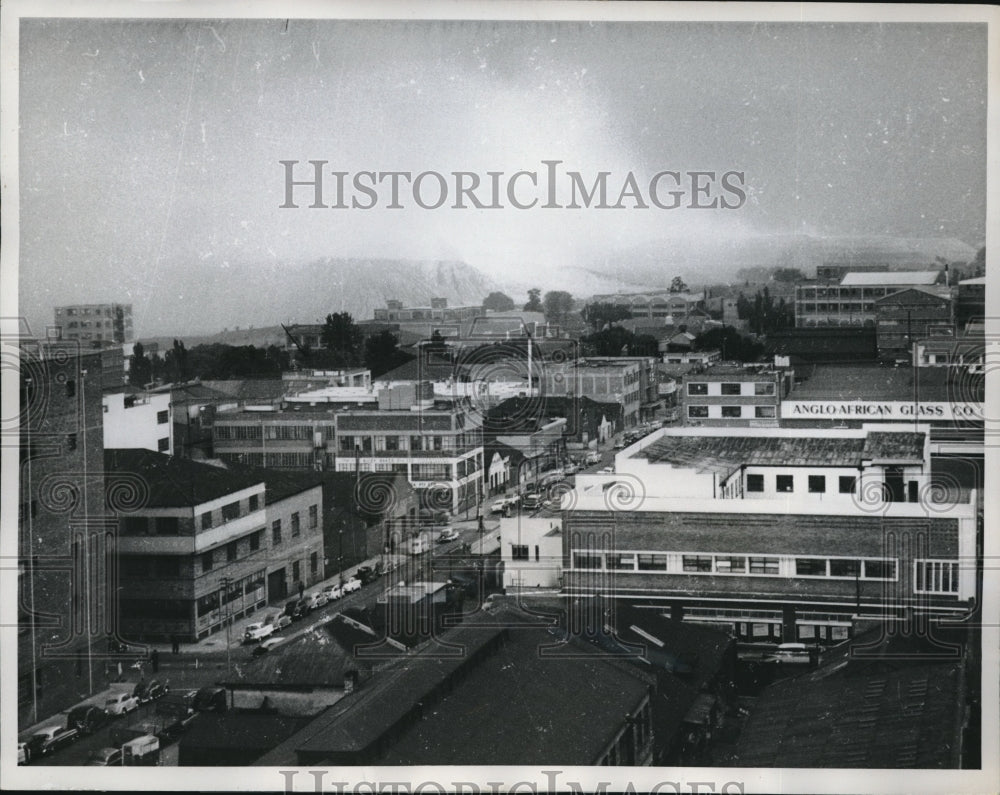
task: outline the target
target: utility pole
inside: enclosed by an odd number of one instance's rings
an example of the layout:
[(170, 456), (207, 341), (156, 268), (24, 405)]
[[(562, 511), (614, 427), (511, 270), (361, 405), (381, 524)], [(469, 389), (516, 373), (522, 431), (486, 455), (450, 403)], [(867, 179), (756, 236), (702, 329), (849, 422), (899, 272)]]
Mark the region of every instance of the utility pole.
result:
[(231, 578), (226, 576), (221, 579), (222, 591), (222, 596), (225, 601), (225, 614), (224, 618), (226, 630), (227, 666), (227, 673), (231, 681), (232, 676), (231, 657), (231, 642), (229, 603), (229, 587), (231, 583)]

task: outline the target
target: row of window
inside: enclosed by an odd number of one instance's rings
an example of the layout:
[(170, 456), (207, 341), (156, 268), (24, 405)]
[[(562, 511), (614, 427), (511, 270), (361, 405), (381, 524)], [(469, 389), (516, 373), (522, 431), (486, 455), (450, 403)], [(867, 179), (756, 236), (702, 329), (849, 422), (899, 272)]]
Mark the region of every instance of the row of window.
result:
[[(201, 571), (205, 573), (212, 570), (216, 562), (233, 563), (260, 550), (265, 530), (258, 530), (242, 538), (231, 541), (219, 548), (201, 554)], [(223, 562), (222, 558), (223, 554), (225, 558)]]
[[(746, 492), (765, 492), (765, 474), (746, 474)], [(774, 475), (774, 484), (776, 492), (790, 493), (794, 492), (794, 475)], [(807, 488), (809, 493), (823, 493), (827, 492), (826, 476), (820, 475), (808, 475), (807, 480)], [(855, 492), (857, 478), (853, 476), (838, 476), (838, 483), (839, 494), (851, 494)]]
[[(753, 382), (753, 393), (747, 392), (747, 395), (764, 396), (775, 396), (775, 384), (771, 382)], [(739, 396), (743, 394), (743, 384), (739, 382), (721, 382), (719, 395), (728, 396)], [(687, 387), (688, 396), (707, 396), (709, 392), (709, 382), (688, 382)]]
[(223, 605), (228, 604), (241, 598), (245, 595), (250, 596), (252, 601), (256, 601), (263, 596), (263, 591), (265, 579), (265, 570), (262, 569), (234, 582), (230, 583), (226, 589), (222, 587), (202, 597), (197, 600), (197, 613), (199, 617), (218, 609)]
[(872, 580), (895, 580), (897, 576), (897, 563), (895, 559), (862, 558), (791, 557), (785, 556), (682, 553), (623, 552), (617, 553), (573, 552), (572, 560), (574, 569), (703, 574), (780, 576), (787, 577), (817, 577)]
[[(92, 324), (88, 321), (83, 321), (79, 322), (75, 321), (71, 321), (67, 323), (67, 328), (90, 328)], [(109, 320), (103, 322), (103, 327), (110, 328), (112, 327), (112, 322)], [(93, 326), (96, 328), (102, 328), (102, 321), (94, 321)]]
[(873, 287), (852, 287), (844, 288), (836, 286), (832, 287), (798, 287), (796, 300), (814, 300), (818, 298), (838, 298), (842, 299), (871, 298), (877, 298), (900, 291), (900, 288)]
[(340, 435), (338, 443), (338, 450), (343, 453), (354, 453), (359, 447), (362, 453), (390, 451), (452, 451), (459, 450), (471, 445), (477, 446), (482, 443), (481, 438), (474, 432), (451, 435), (400, 435), (396, 434), (384, 435)]
[[(772, 405), (767, 405), (763, 406), (753, 406), (753, 417), (760, 419), (772, 419), (776, 418), (776, 407)], [(697, 419), (710, 418), (710, 407), (707, 405), (688, 405), (688, 418)], [(734, 418), (738, 419), (743, 417), (743, 411), (744, 407), (739, 405), (733, 406), (726, 406), (724, 405), (720, 407), (720, 415), (724, 418)], [(747, 405), (748, 415), (751, 407)]]
[(314, 431), (322, 431), (326, 439), (332, 439), (335, 434), (335, 426), (329, 425), (315, 427), (311, 425), (265, 425), (257, 424), (235, 425), (220, 425), (215, 426), (213, 433), (217, 440), (226, 441), (262, 441), (312, 441)]

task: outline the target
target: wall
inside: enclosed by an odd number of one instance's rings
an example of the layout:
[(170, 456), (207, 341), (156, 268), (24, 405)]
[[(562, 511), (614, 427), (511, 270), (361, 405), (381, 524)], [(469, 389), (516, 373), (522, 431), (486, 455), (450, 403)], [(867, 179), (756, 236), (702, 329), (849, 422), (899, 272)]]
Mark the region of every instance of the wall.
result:
[(134, 395), (134, 405), (126, 408), (124, 392), (103, 396), (104, 414), (104, 447), (111, 449), (144, 449), (174, 455), (173, 414), (169, 394)]

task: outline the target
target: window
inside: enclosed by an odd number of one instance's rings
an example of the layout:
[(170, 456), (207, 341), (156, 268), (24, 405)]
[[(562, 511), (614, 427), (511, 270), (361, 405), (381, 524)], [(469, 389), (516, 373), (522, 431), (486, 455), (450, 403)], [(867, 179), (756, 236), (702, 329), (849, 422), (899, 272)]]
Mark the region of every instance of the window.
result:
[(794, 483), (793, 476), (789, 475), (776, 475), (776, 490), (779, 492), (789, 493), (794, 491), (793, 485)]
[(169, 437), (159, 438), (157, 443), (159, 452), (169, 452), (170, 443), (169, 441)]
[(958, 563), (953, 561), (916, 560), (915, 565), (915, 591), (925, 593), (958, 593)]
[(254, 494), (249, 496), (249, 511), (253, 512), (259, 510), (259, 495)]
[(340, 452), (353, 452), (354, 448), (354, 437), (352, 436), (343, 435), (339, 437), (338, 448)]
[(716, 556), (715, 561), (716, 571), (720, 573), (745, 573), (746, 569), (746, 558), (742, 556)]
[(856, 478), (852, 476), (839, 476), (839, 492), (843, 494), (846, 493), (853, 493), (855, 489)]
[(535, 556), (535, 560), (537, 563), (540, 559), (540, 553), (539, 546), (535, 545), (534, 550)]
[(400, 437), (395, 435), (385, 436), (385, 449), (389, 451), (396, 451), (400, 449)]
[(318, 505), (310, 505), (308, 511), (308, 519), (309, 523), (308, 525), (310, 529), (315, 529), (318, 525)]
[(638, 554), (638, 569), (642, 571), (666, 571), (667, 566), (666, 555), (660, 554)]
[(864, 562), (863, 577), (866, 579), (879, 579), (890, 580), (895, 579), (895, 561), (889, 560), (866, 559)]
[(273, 521), (271, 526), (272, 532), (272, 544), (277, 545), (281, 543), (282, 535), (281, 520), (279, 519)]
[(314, 551), (310, 555), (310, 569), (311, 575), (315, 576), (318, 572), (318, 553)]
[(202, 572), (207, 572), (213, 569), (214, 556), (214, 552), (210, 551), (205, 553), (201, 556)]
[(831, 559), (829, 562), (829, 576), (836, 577), (856, 577), (860, 570), (859, 565), (859, 561), (854, 559)]
[(606, 568), (613, 570), (634, 570), (635, 566), (635, 556), (632, 554), (610, 554), (605, 556)]
[(756, 382), (754, 386), (754, 394), (757, 396), (773, 396), (775, 393), (775, 384), (771, 382), (764, 383)]
[(293, 538), (300, 536), (300, 517), (298, 512), (296, 512), (291, 515), (291, 534)]
[(237, 560), (238, 546), (238, 542), (233, 541), (226, 545), (227, 562), (232, 562)]
[(169, 420), (169, 410), (163, 410), (158, 412), (157, 413), (157, 424), (166, 424)]
[(713, 560), (711, 556), (700, 556), (684, 555), (682, 559), (683, 570), (687, 572), (711, 572)]
[(721, 414), (723, 418), (740, 418), (742, 415), (742, 406), (721, 406)]
[(750, 557), (750, 574), (761, 574), (778, 575), (778, 559), (769, 557)]
[(741, 394), (741, 383), (721, 383), (721, 394), (725, 396), (737, 396)]
[(759, 419), (771, 419), (776, 418), (776, 406), (755, 406), (755, 417)]
[(527, 545), (512, 545), (512, 560), (529, 560), (529, 549)]
[(154, 521), (156, 534), (161, 535), (177, 535), (179, 532), (179, 522), (178, 517), (156, 517)]
[(749, 492), (764, 492), (764, 476), (760, 474), (748, 474), (746, 477), (746, 490)]
[[(574, 563), (574, 568), (587, 569), (600, 569), (602, 566), (602, 560), (600, 555), (591, 555), (579, 553), (574, 553), (573, 559)], [(527, 547), (524, 547), (525, 560), (527, 557)]]
[(825, 493), (826, 489), (825, 476), (811, 475), (808, 478), (808, 493)]
[(209, 529), (213, 526), (212, 518), (212, 514), (210, 511), (202, 514), (201, 517), (201, 529), (204, 530)]
[(262, 530), (261, 532), (257, 532), (251, 535), (249, 541), (250, 552), (259, 551), (261, 542)]
[(688, 406), (688, 416), (691, 418), (707, 418), (709, 414), (707, 406)]
[(295, 561), (292, 565), (292, 579), (294, 583), (300, 580), (300, 565), (299, 561)]
[(796, 576), (826, 576), (827, 572), (827, 563), (826, 559), (816, 558), (798, 558), (796, 561)]
[(692, 396), (697, 395), (708, 395), (708, 383), (689, 383), (688, 385), (687, 394)]
[(239, 517), (239, 501), (222, 506), (222, 517), (223, 521), (229, 521)]

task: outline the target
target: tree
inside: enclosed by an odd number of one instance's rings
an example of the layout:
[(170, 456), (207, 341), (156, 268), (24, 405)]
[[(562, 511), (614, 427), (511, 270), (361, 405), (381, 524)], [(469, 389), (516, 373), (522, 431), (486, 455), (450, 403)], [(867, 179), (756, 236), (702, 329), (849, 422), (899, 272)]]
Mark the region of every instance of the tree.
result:
[(675, 276), (672, 281), (669, 288), (669, 292), (674, 293), (683, 293), (688, 291), (688, 287), (687, 285), (680, 276)]
[(345, 311), (327, 315), (320, 339), (322, 343), (327, 349), (328, 354), (327, 358), (331, 367), (356, 367), (361, 365), (363, 357), (363, 335), (354, 322), (351, 314)]
[(631, 311), (625, 306), (608, 302), (597, 302), (585, 306), (581, 312), (581, 316), (585, 322), (591, 325), (595, 332), (599, 331), (605, 326), (621, 320), (631, 319)]
[(482, 303), (484, 310), (490, 310), (500, 312), (511, 311), (515, 309), (515, 303), (511, 297), (502, 292), (494, 291), (485, 298)]
[(543, 309), (547, 322), (558, 324), (562, 324), (573, 307), (573, 299), (570, 293), (563, 291), (550, 291), (545, 294), (543, 304)]
[(133, 349), (133, 353), (130, 358), (129, 377), (129, 384), (133, 386), (143, 386), (152, 380), (152, 361), (146, 356), (144, 348), (140, 342), (136, 342)]
[(589, 356), (605, 356), (614, 357), (628, 355), (635, 345), (636, 336), (630, 331), (620, 326), (613, 326), (593, 334), (580, 339), (584, 355)]
[(167, 376), (171, 381), (178, 382), (186, 381), (191, 375), (192, 369), (188, 359), (188, 353), (182, 341), (175, 339), (174, 338), (172, 348), (166, 352), (164, 359), (164, 364), (167, 372)]
[(702, 351), (709, 350), (719, 350), (722, 354), (723, 359), (747, 362), (758, 360), (764, 350), (764, 346), (742, 335), (732, 327), (724, 327), (711, 329), (697, 336), (694, 341), (693, 346), (696, 350)]
[(543, 307), (540, 298), (541, 294), (541, 290), (537, 288), (528, 289), (528, 293), (529, 301), (523, 306), (523, 311), (543, 312)]
[(369, 337), (365, 342), (365, 366), (370, 369), (373, 376), (379, 376), (410, 361), (413, 357), (399, 349), (397, 336), (388, 330), (384, 330)]

